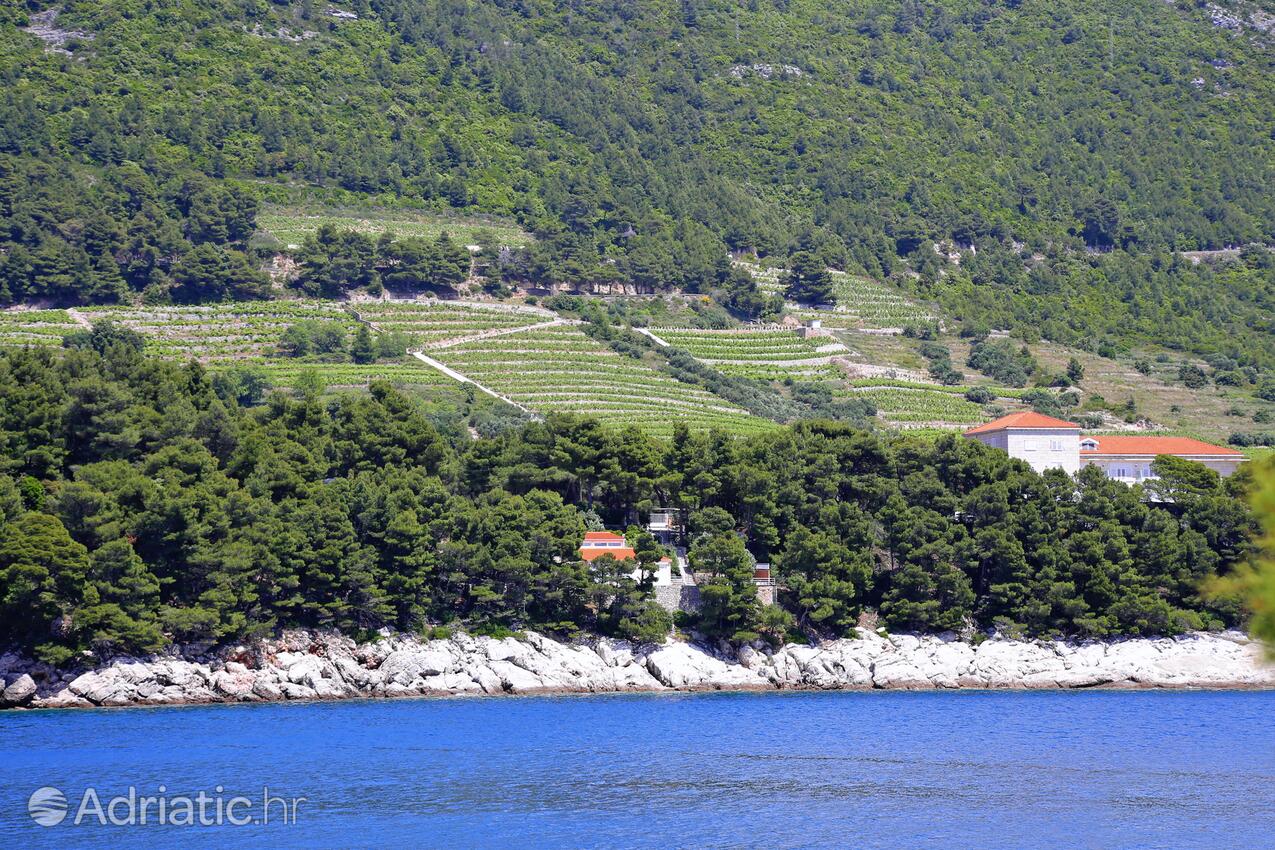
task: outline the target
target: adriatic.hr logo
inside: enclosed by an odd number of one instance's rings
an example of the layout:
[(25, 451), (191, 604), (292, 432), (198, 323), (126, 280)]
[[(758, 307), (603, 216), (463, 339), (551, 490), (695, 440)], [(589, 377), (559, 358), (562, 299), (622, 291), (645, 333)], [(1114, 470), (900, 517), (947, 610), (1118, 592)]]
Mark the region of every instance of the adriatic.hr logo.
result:
[(112, 796), (93, 787), (85, 788), (76, 805), (61, 790), (50, 786), (40, 787), (29, 796), (26, 806), (31, 819), (41, 827), (55, 827), (66, 822), (70, 825), (93, 824), (104, 826), (125, 826), (154, 824), (172, 826), (268, 826), (272, 824), (296, 825), (300, 802), (307, 802), (307, 797), (285, 797), (274, 794), (268, 786), (263, 787), (259, 797), (229, 796), (222, 785), (216, 785), (212, 793), (202, 790), (188, 794), (170, 794), (166, 785), (158, 785), (155, 794), (139, 793), (136, 786), (128, 786), (125, 793)]
[(46, 827), (58, 826), (65, 818), (68, 810), (67, 799), (62, 791), (56, 788), (46, 786), (38, 789), (30, 795), (27, 806), (30, 816), (38, 825)]

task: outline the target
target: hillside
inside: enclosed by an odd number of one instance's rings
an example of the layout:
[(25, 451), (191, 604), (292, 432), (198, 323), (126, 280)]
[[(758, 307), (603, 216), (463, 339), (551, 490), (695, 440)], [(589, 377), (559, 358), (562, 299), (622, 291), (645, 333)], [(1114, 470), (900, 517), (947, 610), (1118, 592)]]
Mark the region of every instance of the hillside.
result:
[[(1225, 356), (1268, 372), (1275, 364), (1270, 322), (1275, 265), (1261, 249), (1198, 265), (1168, 253), (1275, 242), (1272, 52), (1260, 5), (1205, 6), (1144, 0), (1098, 9), (1078, 2), (820, 3), (798, 0), (738, 5), (720, 0), (570, 5), (363, 0), (348, 7), (264, 2), (152, 3), (81, 1), (0, 9), (0, 299), (7, 301), (211, 300), (262, 296), (268, 290), (253, 270), (306, 231), (282, 228), (279, 216), (323, 220), (326, 210), (411, 223), (441, 215), (464, 240), (490, 222), (492, 244), (538, 240), (500, 267), (509, 281), (620, 281), (709, 293), (738, 309), (751, 309), (722, 261), (728, 249), (787, 260), (803, 250), (854, 276), (887, 281), (908, 297), (941, 305), (952, 322), (1034, 331), (1071, 345), (1154, 346)], [(406, 235), (434, 235), (430, 223)]]

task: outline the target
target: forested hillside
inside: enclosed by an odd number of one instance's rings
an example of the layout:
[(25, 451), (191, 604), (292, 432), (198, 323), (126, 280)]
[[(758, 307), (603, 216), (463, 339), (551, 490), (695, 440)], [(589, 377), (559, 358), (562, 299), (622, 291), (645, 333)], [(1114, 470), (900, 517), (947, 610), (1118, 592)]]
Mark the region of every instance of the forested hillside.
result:
[[(112, 301), (143, 293), (152, 300), (189, 297), (192, 280), (217, 279), (199, 298), (261, 297), (267, 289), (257, 268), (274, 246), (253, 235), (261, 202), (394, 206), (509, 216), (540, 239), (503, 274), (572, 281), (621, 279), (706, 292), (739, 287), (721, 263), (727, 248), (786, 258), (803, 249), (827, 264), (887, 279), (945, 307), (957, 322), (1038, 329), (1064, 342), (1157, 343), (1272, 365), (1272, 262), (1264, 251), (1200, 268), (1168, 252), (1275, 242), (1275, 102), (1269, 32), (1240, 21), (1219, 25), (1215, 7), (1147, 0), (1095, 6), (1070, 0), (824, 2), (781, 0), (555, 4), (493, 1), (363, 0), (347, 6), (250, 0), (71, 0), (57, 8), (36, 2), (0, 8), (0, 300)], [(933, 249), (967, 250), (959, 266)]]
[[(669, 441), (656, 441), (636, 427), (613, 431), (587, 419), (555, 415), (493, 438), (471, 439), (465, 405), (445, 413), (380, 382), (367, 393), (334, 398), (277, 392), (253, 407), (240, 406), (236, 387), (199, 368), (146, 358), (132, 333), (105, 326), (69, 336), (64, 357), (44, 348), (0, 352), (0, 640), (60, 664), (83, 652), (152, 651), (174, 641), (233, 640), (288, 625), (341, 628), (349, 633), (386, 626), (415, 630), (457, 627), (493, 632), (533, 627), (568, 636), (584, 631), (662, 640), (671, 622), (653, 600), (650, 581), (630, 578), (634, 565), (605, 557), (586, 565), (576, 553), (586, 527), (619, 526), (658, 505), (684, 508), (689, 518), (691, 567), (699, 574), (704, 608), (681, 625), (732, 640), (849, 634), (869, 607), (893, 630), (986, 629), (1035, 635), (1166, 634), (1236, 623), (1238, 607), (1201, 598), (1202, 581), (1231, 571), (1248, 554), (1254, 521), (1241, 499), (1248, 475), (1227, 479), (1188, 461), (1161, 460), (1159, 481), (1131, 488), (1090, 467), (1073, 479), (1056, 469), (1041, 477), (1003, 453), (952, 435), (933, 441), (882, 436), (829, 421), (807, 422), (746, 438), (690, 433), (680, 424)], [(759, 606), (753, 580), (753, 554), (772, 560), (782, 589), (778, 606)], [(663, 554), (649, 534), (629, 528), (639, 563), (649, 567)]]

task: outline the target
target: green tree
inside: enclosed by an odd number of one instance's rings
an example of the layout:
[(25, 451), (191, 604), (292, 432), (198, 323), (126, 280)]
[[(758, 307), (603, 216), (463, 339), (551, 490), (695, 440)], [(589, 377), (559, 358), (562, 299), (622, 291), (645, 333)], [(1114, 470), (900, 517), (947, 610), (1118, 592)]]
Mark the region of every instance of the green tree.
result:
[(786, 283), (786, 295), (789, 299), (800, 303), (813, 304), (830, 304), (836, 302), (831, 275), (821, 259), (810, 252), (803, 251), (795, 254), (790, 258), (790, 267)]
[(689, 562), (694, 573), (707, 573), (707, 579), (699, 584), (702, 605), (697, 625), (706, 635), (738, 641), (754, 640), (759, 636), (759, 605), (753, 577), (755, 561), (738, 535), (727, 531), (703, 538), (692, 547), (689, 554)]
[(776, 569), (801, 625), (838, 636), (847, 635), (857, 624), (862, 604), (870, 587), (872, 564), (869, 550), (863, 548), (852, 550), (839, 537), (827, 532), (814, 532), (800, 526), (789, 535), (786, 547), (776, 562)]
[(75, 629), (85, 643), (100, 654), (107, 655), (118, 651), (145, 652), (158, 650), (166, 643), (158, 622), (160, 583), (126, 540), (118, 539), (105, 544), (93, 552), (90, 558), (89, 580), (83, 605), (74, 612)]
[(360, 364), (372, 363), (376, 358), (376, 351), (370, 330), (366, 325), (360, 324), (351, 345), (351, 357), (354, 362)]
[(67, 644), (74, 632), (73, 611), (83, 600), (89, 565), (87, 549), (73, 540), (56, 516), (33, 512), (23, 514), (5, 524), (0, 533), (0, 619), (7, 640), (29, 649), (33, 648), (38, 656), (54, 664), (66, 661), (72, 654)]
[(1079, 383), (1082, 379), (1084, 375), (1084, 367), (1077, 358), (1071, 357), (1068, 362), (1066, 373), (1068, 379), (1074, 383)]

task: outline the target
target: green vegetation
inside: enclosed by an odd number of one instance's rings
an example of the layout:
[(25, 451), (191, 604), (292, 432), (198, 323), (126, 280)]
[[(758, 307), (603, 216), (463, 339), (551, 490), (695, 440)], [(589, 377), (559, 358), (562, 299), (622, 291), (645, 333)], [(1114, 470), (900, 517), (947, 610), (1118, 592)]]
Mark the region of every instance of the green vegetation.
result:
[[(908, 325), (929, 321), (934, 318), (930, 311), (901, 292), (898, 287), (876, 281), (862, 275), (850, 274), (834, 268), (829, 270), (828, 291), (821, 294), (826, 303), (832, 305), (835, 309), (812, 309), (794, 303), (787, 312), (803, 320), (821, 320), (827, 327), (844, 328), (901, 328)], [(777, 296), (787, 294), (786, 279), (789, 273), (781, 269), (740, 262), (736, 266), (747, 271), (754, 279), (761, 294)]]
[(849, 352), (845, 345), (830, 337), (803, 338), (792, 330), (739, 329), (716, 330), (669, 329), (656, 327), (651, 330), (664, 341), (686, 351), (696, 358), (726, 374), (771, 379), (799, 376), (837, 378), (842, 373), (829, 361), (836, 356), (847, 356)]
[(871, 402), (883, 417), (893, 423), (947, 423), (959, 425), (969, 425), (983, 421), (987, 418), (978, 404), (972, 403), (962, 396), (919, 389), (891, 387), (875, 389), (866, 389), (855, 391), (854, 396)]
[[(63, 664), (79, 652), (152, 651), (172, 641), (237, 640), (288, 625), (345, 629), (456, 627), (501, 633), (533, 627), (568, 636), (584, 630), (648, 640), (668, 627), (646, 584), (628, 578), (631, 565), (587, 565), (575, 554), (589, 517), (615, 528), (659, 503), (688, 511), (691, 565), (706, 573), (703, 614), (686, 625), (733, 640), (783, 636), (792, 627), (811, 635), (845, 635), (863, 609), (876, 608), (890, 630), (998, 628), (1033, 635), (1165, 634), (1238, 622), (1238, 603), (1199, 595), (1204, 579), (1230, 576), (1249, 555), (1254, 521), (1243, 499), (1247, 475), (1223, 480), (1195, 463), (1163, 465), (1155, 494), (1114, 482), (1090, 467), (1074, 479), (1056, 471), (1040, 476), (998, 451), (950, 435), (933, 440), (883, 437), (839, 423), (808, 422), (734, 440), (719, 432), (694, 434), (678, 422), (667, 442), (634, 428), (604, 428), (595, 420), (558, 414), (487, 438), (471, 436), (473, 410), (465, 401), (434, 408), (381, 382), (359, 394), (275, 393), (246, 408), (233, 388), (194, 363), (178, 364), (147, 356), (133, 331), (102, 325), (75, 335), (65, 352), (45, 347), (0, 351), (0, 630), (0, 642)], [(783, 591), (777, 608), (758, 606), (749, 578), (753, 556), (772, 561)]]
[(1253, 495), (1253, 506), (1262, 527), (1261, 556), (1251, 565), (1241, 565), (1235, 575), (1220, 578), (1214, 584), (1214, 592), (1222, 598), (1240, 599), (1252, 615), (1250, 626), (1252, 633), (1266, 641), (1269, 654), (1275, 657), (1275, 468), (1268, 460), (1257, 467), (1257, 486)]
[[(0, 8), (0, 302), (205, 301), (268, 295), (260, 262), (281, 243), (304, 245), (326, 225), (388, 239), (373, 270), (381, 276), (409, 255), (410, 286), (447, 286), (454, 276), (419, 250), (444, 230), (485, 245), (484, 264), (496, 285), (617, 282), (711, 294), (742, 317), (773, 315), (774, 302), (729, 274), (727, 249), (802, 272), (817, 287), (799, 296), (824, 300), (826, 265), (840, 306), (828, 322), (897, 327), (940, 310), (947, 323), (1002, 328), (1096, 351), (1154, 345), (1227, 358), (1267, 374), (1275, 368), (1275, 337), (1269, 329), (1275, 214), (1269, 33), (1216, 27), (1208, 4), (1141, 3), (1114, 9), (1078, 3), (889, 0), (832, 8), (812, 0), (739, 4), (719, 0), (578, 8), (425, 0), (364, 0), (352, 21), (309, 3), (219, 0), (173, 8), (140, 0), (34, 1)], [(326, 252), (307, 272), (340, 288), (377, 282), (340, 273), (347, 257)], [(84, 33), (56, 47), (26, 29), (38, 14), (41, 27)], [(501, 251), (515, 230), (535, 234), (535, 242)], [(1214, 250), (1196, 265), (1178, 251)]]
[(478, 243), (521, 247), (531, 242), (531, 237), (509, 221), (498, 219), (483, 219), (397, 210), (337, 210), (321, 208), (307, 209), (287, 208), (268, 205), (262, 208), (256, 218), (258, 229), (278, 241), (283, 250), (298, 250), (324, 226), (336, 232), (355, 231), (374, 240), (386, 232), (396, 238), (436, 239), (445, 232), (462, 244)]
[(692, 384), (682, 382), (643, 361), (617, 353), (571, 325), (530, 329), (451, 345), (430, 352), (439, 361), (529, 409), (543, 413), (556, 411), (581, 413), (615, 425), (639, 425), (647, 432), (669, 437), (678, 421), (696, 429), (715, 428), (749, 434), (774, 425)]

